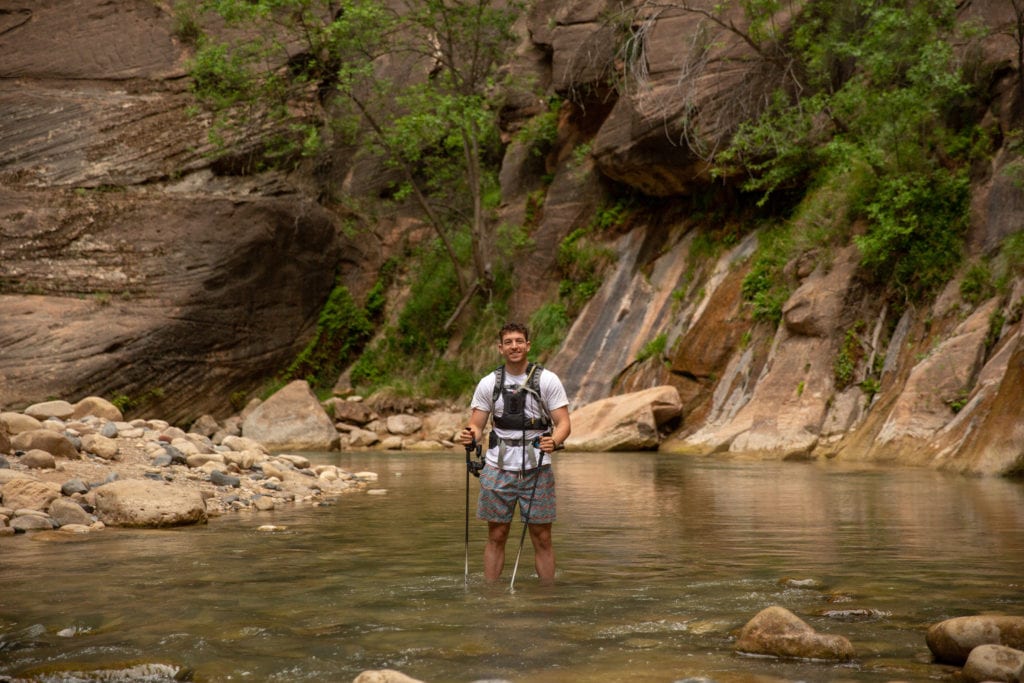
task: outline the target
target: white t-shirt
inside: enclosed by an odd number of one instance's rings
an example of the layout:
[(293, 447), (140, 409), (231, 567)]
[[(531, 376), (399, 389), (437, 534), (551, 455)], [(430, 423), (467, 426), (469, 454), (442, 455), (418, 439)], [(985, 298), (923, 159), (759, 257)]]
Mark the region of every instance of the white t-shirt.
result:
[[(540, 451), (530, 446), (533, 440), (543, 434), (543, 430), (525, 430), (525, 441), (528, 446), (525, 458), (522, 445), (524, 433), (522, 429), (503, 429), (492, 424), (491, 428), (498, 437), (504, 440), (504, 456), (499, 464), (499, 444), (487, 449), (486, 460), (490, 466), (511, 470), (527, 469), (537, 466), (535, 460)], [(470, 407), (501, 417), (504, 413), (504, 395), (500, 392), (494, 406), (491, 405), (496, 379), (494, 371), (478, 381)], [(539, 390), (548, 413), (569, 404), (565, 390), (558, 376), (550, 370), (542, 369), (539, 379)], [(524, 390), (524, 411), (527, 418), (540, 418), (545, 416), (534, 395)], [(526, 382), (527, 374), (513, 375), (506, 371), (504, 383), (506, 389), (513, 390)], [(550, 453), (544, 457), (544, 463), (550, 463)]]

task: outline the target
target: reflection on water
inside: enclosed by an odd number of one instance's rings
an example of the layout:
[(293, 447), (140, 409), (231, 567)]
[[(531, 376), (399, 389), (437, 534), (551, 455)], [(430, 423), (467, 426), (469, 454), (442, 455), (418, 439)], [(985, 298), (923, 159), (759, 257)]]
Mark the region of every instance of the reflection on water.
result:
[[(376, 470), (387, 496), (348, 495), (330, 507), (305, 507), (217, 518), (205, 527), (170, 530), (106, 530), (69, 543), (22, 537), (0, 539), (0, 677), (35, 681), (164, 680), (186, 671), (197, 681), (346, 681), (365, 669), (394, 668), (431, 683), (500, 679), (515, 681), (671, 681), (698, 676), (726, 682), (949, 680), (954, 669), (931, 663), (923, 634), (931, 622), (982, 611), (1024, 615), (1024, 485), (1015, 481), (964, 478), (920, 470), (840, 469), (832, 465), (727, 463), (654, 454), (565, 454), (555, 463), (560, 506), (555, 538), (559, 567), (557, 586), (541, 588), (532, 576), (532, 552), (527, 541), (514, 594), (506, 584), (520, 533), (515, 527), (503, 582), (487, 586), (480, 575), (484, 525), (471, 520), (471, 580), (464, 581), (465, 470), (463, 454), (332, 454), (318, 456), (352, 470)], [(846, 665), (742, 657), (731, 650), (737, 630), (759, 610), (774, 603), (789, 608), (817, 629), (850, 637), (858, 655)], [(268, 522), (286, 528), (270, 535), (255, 528)]]

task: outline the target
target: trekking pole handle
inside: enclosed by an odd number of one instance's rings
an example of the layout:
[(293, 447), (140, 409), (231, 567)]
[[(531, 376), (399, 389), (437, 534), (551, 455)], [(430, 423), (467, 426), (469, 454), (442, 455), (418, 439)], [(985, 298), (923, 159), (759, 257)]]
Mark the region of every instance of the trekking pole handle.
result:
[[(540, 436), (534, 439), (532, 444), (535, 448), (539, 448)], [(555, 445), (553, 450), (556, 451), (564, 449), (564, 443)], [(541, 435), (544, 436), (551, 437), (553, 436), (551, 432), (546, 432)]]
[[(482, 449), (470, 427), (466, 426), (465, 430), (470, 431), (473, 436), (471, 442), (464, 445), (466, 453), (466, 462), (467, 470), (474, 476), (479, 477), (484, 464), (481, 456)], [(477, 461), (473, 462), (472, 455), (475, 450)]]

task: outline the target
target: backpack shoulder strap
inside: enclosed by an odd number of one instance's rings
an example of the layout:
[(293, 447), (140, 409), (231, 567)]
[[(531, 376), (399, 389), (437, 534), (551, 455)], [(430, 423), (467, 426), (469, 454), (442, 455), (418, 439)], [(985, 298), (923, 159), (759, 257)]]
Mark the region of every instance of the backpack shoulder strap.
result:
[(531, 391), (535, 393), (539, 398), (540, 394), (540, 378), (544, 368), (540, 363), (529, 363), (527, 384)]
[(533, 396), (546, 420), (551, 423), (550, 413), (544, 401), (540, 388), (540, 378), (545, 368), (538, 363), (530, 363), (528, 366), (528, 373), (526, 382), (523, 389)]
[(491, 406), (492, 412), (504, 385), (505, 375), (505, 365), (503, 364), (494, 370), (495, 381), (492, 396)]

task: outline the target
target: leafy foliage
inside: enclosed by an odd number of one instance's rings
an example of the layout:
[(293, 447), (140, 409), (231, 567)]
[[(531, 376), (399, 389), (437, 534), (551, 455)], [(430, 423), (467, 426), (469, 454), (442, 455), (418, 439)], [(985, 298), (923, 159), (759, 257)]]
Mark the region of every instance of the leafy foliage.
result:
[[(198, 10), (216, 16), (231, 29), (223, 40), (201, 33), (191, 71), (196, 99), (216, 117), (211, 136), (222, 150), (244, 145), (261, 147), (264, 165), (290, 163), (319, 154), (329, 143), (345, 142), (356, 146), (360, 154), (375, 156), (395, 170), (397, 181), (388, 193), (393, 200), (414, 202), (444, 248), (442, 254), (453, 262), (458, 294), (468, 297), (478, 290), (490, 291), (494, 269), (486, 251), (494, 241), (494, 222), (489, 212), (498, 204), (497, 168), (501, 153), (493, 80), (513, 37), (512, 26), (523, 6), (519, 1), (417, 0), (389, 3), (378, 0), (180, 0), (182, 15)], [(460, 258), (453, 243), (460, 231), (467, 231), (476, 245)]]
[(530, 150), (531, 155), (542, 157), (547, 155), (553, 147), (557, 139), (558, 129), (558, 120), (562, 105), (562, 100), (550, 97), (546, 110), (530, 119), (515, 136)]
[(645, 345), (638, 354), (636, 360), (642, 362), (648, 359), (660, 357), (664, 353), (667, 346), (667, 333), (661, 333)]
[(863, 264), (880, 279), (884, 279), (908, 301), (915, 301), (934, 293), (955, 271), (961, 257), (963, 232), (966, 227), (969, 204), (969, 186), (966, 174), (936, 171), (930, 174), (910, 173), (885, 177), (870, 200), (862, 208), (871, 221), (867, 234), (854, 238), (861, 251)]
[(543, 359), (551, 352), (559, 347), (570, 327), (571, 321), (565, 306), (562, 302), (552, 302), (542, 306), (530, 317), (529, 324), (531, 331), (531, 351), (538, 359)]
[(842, 390), (851, 384), (855, 376), (857, 365), (861, 359), (863, 352), (858, 336), (859, 327), (855, 326), (846, 332), (843, 343), (833, 363), (833, 371), (837, 389)]
[(592, 228), (580, 228), (569, 234), (560, 244), (558, 254), (558, 264), (564, 276), (559, 285), (559, 295), (564, 304), (567, 316), (575, 317), (589, 300), (600, 288), (605, 267), (615, 259), (613, 251), (594, 238)]
[[(715, 159), (718, 176), (745, 175), (744, 189), (760, 193), (762, 205), (773, 192), (788, 188), (821, 186), (825, 178), (848, 177), (852, 170), (859, 169), (846, 190), (851, 222), (861, 218), (867, 222), (867, 233), (855, 239), (867, 269), (889, 285), (889, 294), (900, 302), (919, 300), (932, 292), (955, 271), (968, 210), (968, 164), (986, 143), (973, 126), (960, 127), (971, 91), (951, 48), (956, 35), (955, 4), (948, 0), (854, 0), (828, 0), (807, 5), (789, 35), (765, 34), (762, 29), (779, 8), (777, 3), (744, 3), (750, 25), (745, 36), (755, 45), (765, 46), (768, 40), (791, 61), (798, 81), (790, 90), (778, 90), (758, 118), (740, 125), (729, 147)], [(770, 292), (764, 272), (753, 273), (748, 294)]]
[(318, 318), (315, 335), (300, 354), (285, 371), (281, 384), (297, 378), (305, 379), (315, 388), (328, 388), (332, 386), (343, 369), (351, 363), (372, 335), (373, 325), (366, 311), (355, 303), (346, 287), (339, 284), (332, 291)]
[(782, 225), (764, 229), (761, 234), (759, 247), (750, 270), (744, 278), (741, 288), (743, 299), (751, 303), (754, 320), (776, 324), (782, 319), (782, 308), (791, 293), (782, 273), (782, 269), (789, 257), (792, 235), (787, 226)]

